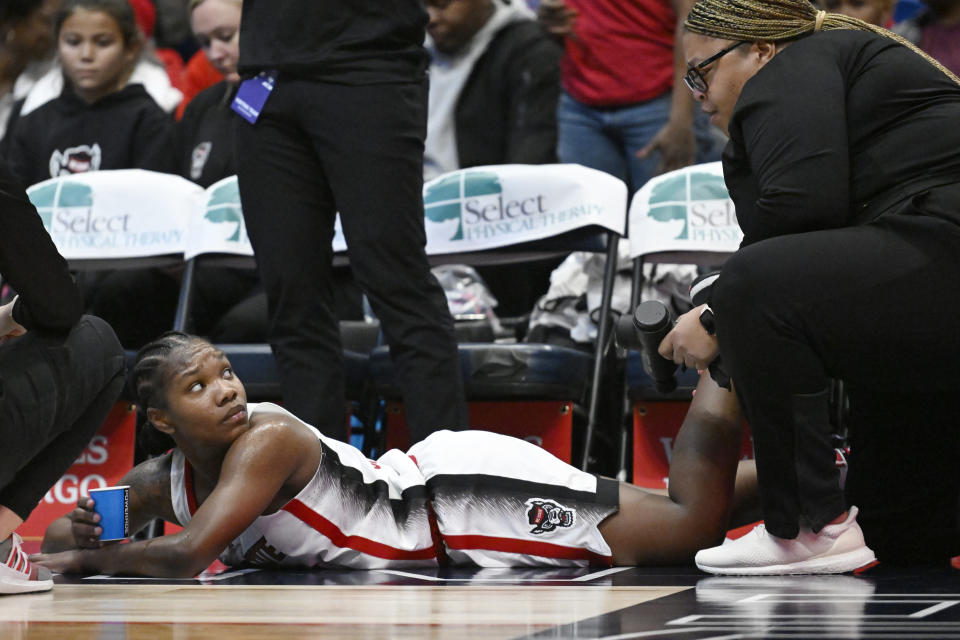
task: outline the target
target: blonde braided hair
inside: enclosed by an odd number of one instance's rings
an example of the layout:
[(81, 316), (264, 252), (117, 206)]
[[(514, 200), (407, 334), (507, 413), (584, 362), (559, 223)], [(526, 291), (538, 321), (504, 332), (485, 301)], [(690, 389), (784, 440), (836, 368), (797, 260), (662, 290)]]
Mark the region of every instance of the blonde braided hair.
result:
[(821, 11), (807, 0), (698, 0), (683, 23), (688, 31), (706, 36), (732, 40), (781, 42), (798, 38), (820, 30), (850, 30), (871, 31), (895, 41), (909, 48), (921, 56), (956, 83), (960, 84), (960, 78), (906, 39), (881, 27), (845, 15)]

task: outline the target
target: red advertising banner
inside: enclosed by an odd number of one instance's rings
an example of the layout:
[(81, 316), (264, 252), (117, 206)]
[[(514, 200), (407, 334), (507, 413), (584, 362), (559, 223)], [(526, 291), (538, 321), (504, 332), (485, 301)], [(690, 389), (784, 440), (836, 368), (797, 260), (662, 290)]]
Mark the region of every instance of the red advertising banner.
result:
[(130, 404), (118, 402), (113, 408), (101, 428), (80, 456), (43, 498), (27, 520), (17, 531), (23, 537), (25, 550), (30, 553), (39, 551), (41, 540), (48, 525), (57, 518), (66, 514), (74, 508), (79, 497), (88, 495), (89, 490), (118, 484), (122, 477), (131, 469), (133, 461), (135, 430), (135, 410)]
[[(643, 487), (661, 489), (667, 488), (670, 460), (675, 439), (690, 406), (690, 401), (653, 401), (637, 403), (634, 408), (633, 484)], [(742, 440), (741, 459), (753, 459), (753, 443), (748, 426), (744, 427)]]

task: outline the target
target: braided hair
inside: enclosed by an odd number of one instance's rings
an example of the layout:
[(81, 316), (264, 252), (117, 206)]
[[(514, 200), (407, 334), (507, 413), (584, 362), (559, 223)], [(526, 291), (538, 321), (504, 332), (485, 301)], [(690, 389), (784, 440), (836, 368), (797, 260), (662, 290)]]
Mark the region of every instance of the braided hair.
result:
[(822, 11), (807, 0), (698, 0), (683, 23), (687, 31), (706, 36), (731, 40), (783, 42), (799, 38), (820, 30), (850, 30), (871, 31), (900, 43), (921, 56), (959, 85), (960, 79), (937, 61), (902, 37), (878, 26), (844, 15)]
[(129, 382), (131, 395), (136, 401), (139, 410), (145, 413), (150, 408), (165, 408), (166, 379), (171, 365), (171, 354), (182, 349), (187, 349), (203, 339), (178, 331), (168, 331), (144, 346), (138, 351)]
[(170, 331), (160, 336), (140, 349), (137, 354), (135, 363), (128, 380), (128, 396), (135, 399), (138, 413), (137, 446), (148, 456), (158, 455), (176, 446), (171, 437), (155, 428), (150, 421), (147, 411), (150, 408), (166, 408), (165, 394), (167, 386), (167, 379), (172, 365), (171, 356), (176, 351), (190, 348), (202, 339), (195, 336), (176, 331)]

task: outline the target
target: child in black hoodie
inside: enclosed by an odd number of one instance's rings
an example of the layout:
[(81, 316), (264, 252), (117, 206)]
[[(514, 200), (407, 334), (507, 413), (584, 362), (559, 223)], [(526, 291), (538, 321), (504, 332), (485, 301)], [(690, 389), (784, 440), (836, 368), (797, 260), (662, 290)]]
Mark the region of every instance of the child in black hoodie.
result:
[(68, 0), (58, 14), (55, 24), (56, 41), (65, 76), (64, 89), (59, 97), (17, 120), (11, 136), (8, 160), (15, 175), (27, 186), (63, 174), (109, 169), (139, 168), (160, 171), (172, 171), (174, 167), (172, 122), (139, 84), (126, 84), (142, 48), (142, 41), (128, 0)]
[[(140, 84), (127, 84), (142, 47), (142, 39), (128, 0), (67, 0), (55, 20), (55, 36), (64, 74), (64, 89), (59, 97), (16, 120), (7, 159), (14, 174), (25, 186), (58, 176), (89, 171), (136, 168), (173, 173), (175, 166), (173, 123)], [(159, 268), (104, 272), (83, 272), (79, 280), (88, 311), (110, 322), (125, 347), (136, 348), (171, 327), (180, 283), (178, 275)]]

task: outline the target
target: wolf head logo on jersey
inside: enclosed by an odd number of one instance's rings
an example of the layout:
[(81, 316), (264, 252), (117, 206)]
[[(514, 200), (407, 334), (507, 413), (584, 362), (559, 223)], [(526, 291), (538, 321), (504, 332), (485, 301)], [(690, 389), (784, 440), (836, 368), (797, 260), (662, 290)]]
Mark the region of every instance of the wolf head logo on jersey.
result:
[(574, 524), (575, 516), (575, 511), (554, 502), (540, 499), (531, 499), (526, 502), (528, 523), (535, 526), (530, 533), (537, 534), (547, 533), (553, 531), (558, 527), (569, 527)]
[(100, 170), (102, 154), (98, 143), (92, 145), (84, 145), (68, 148), (63, 151), (55, 150), (51, 156), (49, 166), (51, 177), (96, 171)]

